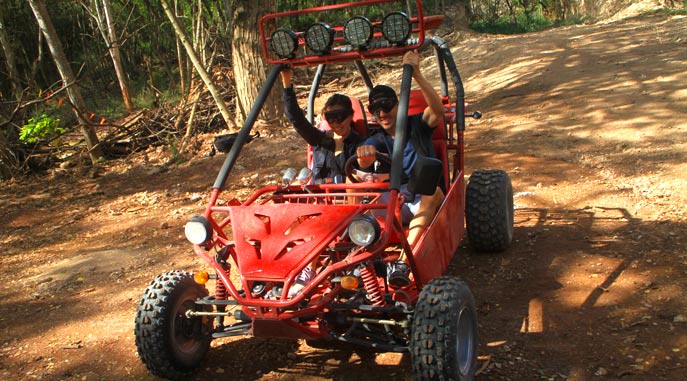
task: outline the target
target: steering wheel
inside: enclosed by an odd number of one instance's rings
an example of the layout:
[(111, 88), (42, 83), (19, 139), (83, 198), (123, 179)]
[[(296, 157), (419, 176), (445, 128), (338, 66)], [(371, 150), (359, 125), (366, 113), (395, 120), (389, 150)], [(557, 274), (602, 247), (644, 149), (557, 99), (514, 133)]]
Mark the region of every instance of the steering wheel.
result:
[[(357, 161), (358, 155), (354, 154), (347, 160), (344, 166), (344, 171), (347, 177), (351, 182), (356, 183), (362, 182), (353, 175), (354, 169), (361, 170)], [(389, 156), (376, 151), (375, 155), (375, 159), (390, 166), (391, 166), (391, 160)]]

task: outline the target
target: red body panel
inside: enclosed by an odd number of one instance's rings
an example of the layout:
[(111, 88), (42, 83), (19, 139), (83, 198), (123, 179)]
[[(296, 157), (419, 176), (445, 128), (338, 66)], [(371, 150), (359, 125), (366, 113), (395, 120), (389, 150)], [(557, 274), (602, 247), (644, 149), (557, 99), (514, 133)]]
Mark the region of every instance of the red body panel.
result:
[(415, 247), (414, 258), (417, 265), (421, 284), (425, 284), (433, 278), (443, 274), (457, 250), (464, 235), (464, 191), (464, 180), (463, 173), (460, 173), (447, 195), (433, 222)]
[(271, 280), (282, 281), (289, 273), (298, 272), (324, 249), (355, 215), (359, 208), (355, 205), (273, 204), (268, 205), (255, 205), (232, 207), (231, 214), (239, 271), (247, 279), (267, 281)]

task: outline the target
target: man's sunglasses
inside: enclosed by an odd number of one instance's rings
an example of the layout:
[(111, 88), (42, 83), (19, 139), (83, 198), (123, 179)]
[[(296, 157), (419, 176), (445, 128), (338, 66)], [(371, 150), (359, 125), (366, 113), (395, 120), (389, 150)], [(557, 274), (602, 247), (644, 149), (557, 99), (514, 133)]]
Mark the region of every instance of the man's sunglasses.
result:
[(327, 122), (332, 123), (340, 123), (342, 122), (351, 115), (352, 115), (352, 110), (339, 109), (337, 110), (327, 111), (323, 114)]
[(379, 117), (382, 111), (386, 113), (390, 113), (397, 104), (396, 100), (390, 99), (383, 99), (376, 101), (368, 106), (368, 111), (376, 117)]

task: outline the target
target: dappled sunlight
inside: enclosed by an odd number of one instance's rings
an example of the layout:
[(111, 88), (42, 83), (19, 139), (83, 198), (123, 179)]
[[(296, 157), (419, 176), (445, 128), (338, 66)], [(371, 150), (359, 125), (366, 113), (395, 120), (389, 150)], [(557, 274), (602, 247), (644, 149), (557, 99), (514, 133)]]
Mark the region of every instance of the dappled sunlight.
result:
[[(499, 151), (526, 152), (536, 157), (573, 162), (601, 169), (615, 178), (620, 178), (624, 188), (642, 189), (631, 177), (638, 173), (660, 176), (665, 181), (681, 172), (687, 159), (687, 101), (683, 83), (687, 82), (687, 56), (684, 52), (684, 37), (677, 32), (676, 23), (684, 25), (683, 30), (687, 29), (687, 18), (678, 16), (658, 20), (652, 26), (634, 22), (593, 25), (588, 27), (584, 35), (579, 35), (577, 27), (562, 28), (550, 31), (545, 40), (541, 34), (508, 37), (508, 44), (473, 55), (474, 44), (468, 42), (466, 50), (459, 46), (455, 55), (467, 59), (471, 56), (478, 61), (466, 84), (466, 91), (478, 97), (470, 100), (485, 115), (482, 122), (468, 126), (469, 141), (475, 139), (494, 144)], [(645, 147), (641, 152), (627, 151), (638, 145)], [(671, 183), (669, 188), (676, 189), (680, 184)], [(637, 163), (636, 167), (626, 166), (627, 162)], [(678, 203), (687, 202), (680, 194)], [(672, 172), (662, 174), (663, 169)]]

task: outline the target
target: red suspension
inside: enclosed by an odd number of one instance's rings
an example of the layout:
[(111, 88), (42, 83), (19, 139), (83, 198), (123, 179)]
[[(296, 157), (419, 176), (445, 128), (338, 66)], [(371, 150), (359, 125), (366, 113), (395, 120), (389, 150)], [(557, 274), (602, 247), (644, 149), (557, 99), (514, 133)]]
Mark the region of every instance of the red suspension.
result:
[(374, 269), (370, 264), (366, 266), (361, 268), (360, 272), (367, 295), (372, 304), (376, 306), (381, 306), (385, 304), (383, 294), (381, 289)]
[(226, 300), (228, 296), (227, 290), (225, 285), (219, 277), (217, 278), (215, 282), (215, 290), (214, 294), (215, 300)]

